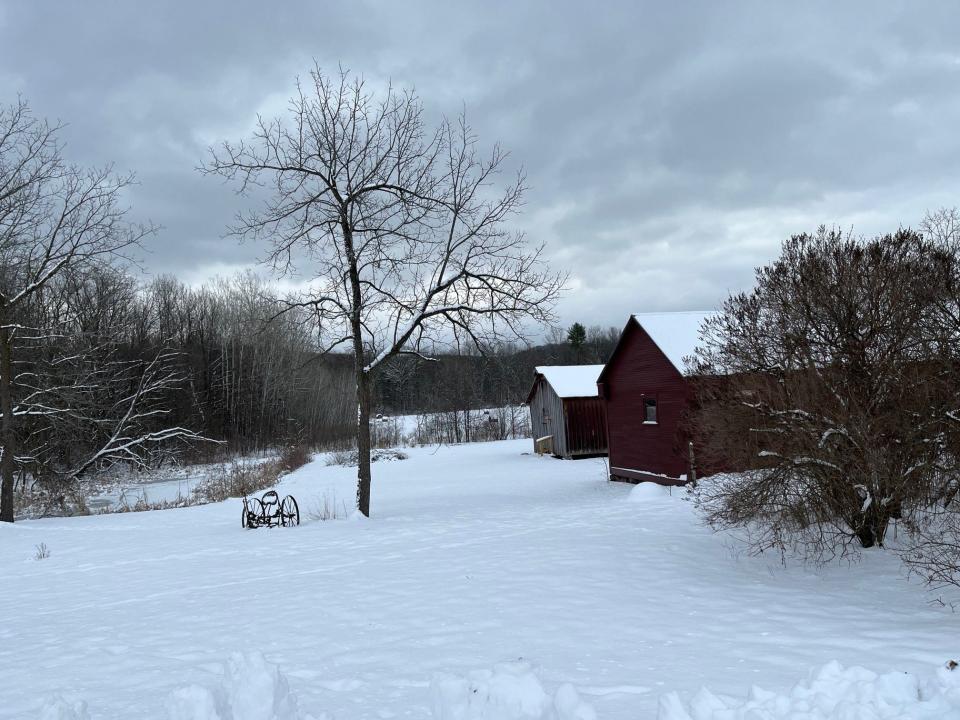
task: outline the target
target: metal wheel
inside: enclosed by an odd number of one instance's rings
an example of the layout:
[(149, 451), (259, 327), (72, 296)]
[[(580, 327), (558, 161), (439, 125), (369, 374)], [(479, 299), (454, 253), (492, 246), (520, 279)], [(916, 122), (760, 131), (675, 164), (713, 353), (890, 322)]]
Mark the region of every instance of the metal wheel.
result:
[(300, 517), (298, 505), (293, 496), (288, 495), (283, 500), (281, 507), (281, 521), (284, 526), (297, 526), (300, 522)]
[(243, 527), (252, 529), (258, 527), (262, 521), (264, 509), (262, 502), (256, 498), (245, 500), (243, 519)]

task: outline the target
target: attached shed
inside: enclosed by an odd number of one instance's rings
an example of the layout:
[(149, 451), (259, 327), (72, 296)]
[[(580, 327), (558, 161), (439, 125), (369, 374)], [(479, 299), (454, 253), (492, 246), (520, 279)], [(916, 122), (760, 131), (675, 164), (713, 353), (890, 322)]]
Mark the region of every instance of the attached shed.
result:
[(630, 317), (608, 362), (598, 377), (599, 391), (605, 402), (611, 479), (631, 482), (652, 481), (667, 485), (682, 485), (691, 476), (689, 439), (683, 432), (682, 421), (693, 397), (685, 372), (685, 358), (692, 355), (699, 341), (701, 324), (713, 313), (706, 312), (637, 313)]
[(606, 423), (603, 400), (598, 396), (597, 379), (604, 365), (583, 365), (579, 366), (537, 366), (533, 384), (526, 400), (530, 408), (531, 424), (536, 450), (538, 440), (546, 442), (552, 455), (566, 459), (607, 454)]

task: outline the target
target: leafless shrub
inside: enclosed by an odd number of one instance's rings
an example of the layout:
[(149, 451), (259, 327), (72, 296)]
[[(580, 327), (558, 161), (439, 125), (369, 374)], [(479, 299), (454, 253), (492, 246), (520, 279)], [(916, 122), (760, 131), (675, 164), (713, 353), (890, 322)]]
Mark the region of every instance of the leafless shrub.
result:
[(16, 518), (37, 518), (85, 515), (91, 514), (83, 488), (80, 484), (57, 480), (25, 483), (24, 490), (16, 492)]
[(311, 453), (308, 447), (303, 444), (292, 444), (284, 448), (280, 458), (280, 462), (283, 472), (291, 472), (309, 463), (311, 459)]
[(956, 280), (960, 263), (956, 254), (908, 230), (867, 241), (822, 228), (814, 235), (795, 236), (785, 243), (779, 260), (757, 271), (756, 289), (730, 297), (719, 315), (708, 322), (698, 356), (697, 409), (693, 417), (694, 434), (702, 443), (700, 457), (711, 464), (747, 471), (712, 484), (699, 493), (699, 505), (714, 527), (750, 528), (755, 550), (798, 551), (809, 559), (825, 560), (884, 543), (890, 521), (922, 510), (957, 486), (956, 452), (959, 423), (952, 420), (960, 403)]
[(300, 445), (291, 445), (284, 449), (279, 458), (260, 462), (235, 462), (221, 467), (193, 489), (193, 497), (198, 504), (222, 501), (232, 497), (240, 497), (257, 493), (275, 486), (283, 475), (307, 464), (310, 460), (310, 450)]
[[(358, 454), (356, 449), (336, 451), (329, 454), (326, 460), (327, 466), (336, 465), (351, 467), (356, 467), (358, 463)], [(408, 459), (409, 456), (404, 452), (393, 448), (377, 448), (372, 451), (371, 456), (371, 462), (388, 461), (398, 461)]]
[(178, 494), (176, 498), (169, 500), (150, 501), (146, 493), (142, 491), (131, 504), (126, 492), (122, 491), (116, 502), (101, 509), (98, 514), (109, 514), (173, 509), (202, 504), (195, 497)]
[(906, 519), (907, 536), (904, 542), (901, 556), (910, 573), (920, 578), (933, 589), (938, 590), (952, 586), (960, 588), (960, 509), (953, 500), (947, 506), (935, 505), (914, 513)]
[(314, 505), (308, 513), (308, 518), (315, 521), (324, 521), (340, 519), (349, 517), (350, 512), (345, 501), (337, 502), (335, 492), (329, 494), (325, 492), (323, 496), (322, 500), (316, 501)]
[(280, 461), (270, 461), (258, 463), (249, 462), (235, 462), (222, 466), (207, 477), (193, 489), (192, 494), (199, 504), (223, 501), (232, 497), (240, 497), (253, 494), (271, 487), (277, 483), (281, 470)]
[(783, 508), (791, 508), (804, 502), (798, 497), (792, 496), (791, 486), (785, 483), (777, 483), (766, 470), (723, 473), (702, 479), (690, 491), (693, 501), (713, 527), (735, 532), (734, 538), (753, 555), (772, 553), (785, 563), (788, 556), (819, 565), (836, 560), (856, 560), (859, 556), (859, 546), (851, 541), (850, 529), (830, 515), (817, 518), (814, 509), (783, 512)]
[(358, 455), (356, 449), (340, 449), (328, 453), (324, 463), (328, 466), (356, 466), (358, 461)]
[(42, 542), (36, 546), (35, 551), (34, 559), (38, 561), (50, 557), (51, 553), (49, 549), (44, 542)]

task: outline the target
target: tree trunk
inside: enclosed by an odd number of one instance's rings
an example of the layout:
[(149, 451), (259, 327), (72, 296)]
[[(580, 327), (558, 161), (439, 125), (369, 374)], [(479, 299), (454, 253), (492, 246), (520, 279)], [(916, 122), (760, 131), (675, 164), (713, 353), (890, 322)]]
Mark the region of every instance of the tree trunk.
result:
[(0, 412), (2, 416), (0, 423), (0, 445), (2, 445), (2, 457), (0, 457), (0, 521), (14, 523), (14, 470), (15, 444), (12, 411), (12, 390), (11, 386), (12, 364), (12, 353), (10, 331), (6, 324), (6, 313), (0, 313)]
[(370, 513), (371, 469), (370, 451), (371, 447), (370, 418), (370, 385), (368, 373), (363, 372), (362, 364), (357, 370), (357, 403), (358, 407), (357, 426), (358, 472), (357, 499), (357, 507), (364, 516), (369, 517)]
[(870, 548), (876, 546), (883, 547), (884, 540), (890, 517), (888, 513), (884, 512), (870, 512), (857, 527), (854, 533), (863, 548)]
[(875, 544), (875, 536), (872, 528), (868, 526), (864, 526), (856, 531), (855, 535), (863, 548), (872, 548)]
[(341, 219), (341, 229), (343, 234), (344, 246), (349, 264), (349, 275), (352, 299), (351, 326), (353, 341), (356, 380), (358, 477), (357, 492), (357, 508), (367, 518), (370, 514), (371, 468), (370, 454), (371, 444), (370, 421), (370, 378), (365, 369), (365, 351), (363, 341), (363, 329), (361, 312), (363, 301), (353, 242), (353, 234), (345, 211)]

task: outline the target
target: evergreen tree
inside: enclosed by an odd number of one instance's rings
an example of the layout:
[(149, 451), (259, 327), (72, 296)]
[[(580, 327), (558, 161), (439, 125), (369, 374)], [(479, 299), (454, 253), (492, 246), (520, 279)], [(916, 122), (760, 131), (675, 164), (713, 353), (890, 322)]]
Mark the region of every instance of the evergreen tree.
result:
[(583, 346), (586, 341), (586, 331), (584, 326), (577, 322), (570, 327), (567, 334), (567, 338), (568, 342), (575, 351), (578, 363), (582, 362), (582, 352)]

